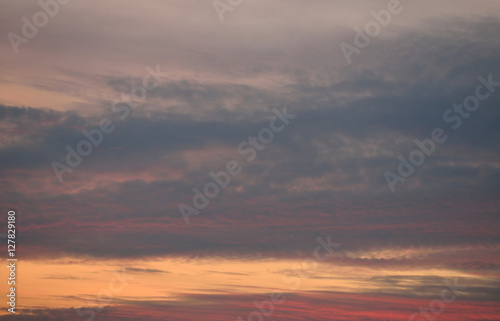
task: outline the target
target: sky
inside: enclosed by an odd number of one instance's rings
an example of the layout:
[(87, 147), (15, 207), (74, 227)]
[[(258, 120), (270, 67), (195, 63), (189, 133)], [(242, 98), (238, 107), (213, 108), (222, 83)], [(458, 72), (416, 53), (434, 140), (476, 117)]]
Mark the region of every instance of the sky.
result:
[(4, 266), (0, 270), (0, 290), (4, 298), (10, 293), (7, 244), (8, 210), (16, 211), (16, 313), (2, 302), (0, 320), (125, 320), (246, 320), (383, 321), (404, 320), (500, 320), (500, 2), (492, 0), (389, 1), (291, 0), (119, 0), (0, 0), (0, 205), (0, 249)]

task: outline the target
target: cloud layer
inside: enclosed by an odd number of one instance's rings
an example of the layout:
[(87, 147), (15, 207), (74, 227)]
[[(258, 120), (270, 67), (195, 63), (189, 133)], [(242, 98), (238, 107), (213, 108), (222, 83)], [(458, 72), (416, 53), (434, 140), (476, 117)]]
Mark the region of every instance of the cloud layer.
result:
[[(6, 36), (0, 44), (3, 53), (0, 81), (0, 191), (4, 211), (13, 208), (19, 213), (18, 239), (24, 260), (46, 266), (62, 260), (75, 260), (83, 270), (92, 262), (120, 261), (130, 274), (147, 274), (159, 281), (177, 274), (165, 266), (155, 266), (157, 260), (191, 260), (195, 266), (206, 259), (230, 260), (234, 267), (222, 273), (241, 281), (251, 277), (238, 270), (241, 266), (268, 261), (299, 261), (313, 253), (317, 237), (329, 235), (342, 246), (335, 255), (335, 264), (347, 270), (343, 277), (318, 274), (314, 278), (339, 285), (286, 293), (289, 299), (272, 314), (275, 320), (348, 320), (398, 320), (407, 317), (439, 292), (446, 278), (463, 277), (471, 284), (439, 319), (493, 320), (498, 317), (499, 236), (500, 148), (500, 57), (499, 19), (496, 1), (485, 1), (478, 5), (466, 1), (402, 2), (404, 10), (348, 64), (338, 44), (353, 43), (356, 26), (362, 27), (373, 18), (369, 11), (385, 9), (386, 1), (346, 3), (339, 1), (247, 1), (228, 13), (221, 24), (211, 2), (194, 1), (144, 2), (106, 0), (61, 4), (59, 13), (15, 54)], [(228, 294), (212, 283), (212, 273), (199, 287), (176, 298), (119, 295), (98, 315), (104, 320), (158, 320), (167, 313), (172, 320), (231, 319), (253, 312), (252, 300), (264, 300), (267, 289), (254, 292), (238, 289)], [(213, 180), (209, 173), (223, 171), (230, 160), (237, 160), (242, 169), (224, 190), (186, 224), (177, 206), (182, 203), (192, 205), (194, 192)], [(54, 305), (26, 304), (17, 320), (66, 320), (75, 318), (77, 303), (93, 293), (90, 289), (70, 294), (61, 290)], [(433, 129), (440, 127), (447, 138), (413, 173), (391, 191), (383, 174), (389, 171), (399, 175), (400, 156), (408, 160), (418, 141), (431, 138)], [(67, 166), (67, 146), (75, 150), (85, 136), (81, 131), (97, 129), (104, 118), (110, 120), (114, 128), (60, 183), (51, 167), (54, 161)], [(268, 126), (274, 108), (297, 115), (251, 162), (237, 148)], [(22, 16), (30, 17), (41, 8), (34, 2), (5, 3), (0, 18), (0, 29), (22, 35)], [(133, 100), (131, 93), (142, 85), (148, 66), (162, 70), (161, 82), (133, 107), (115, 102)], [(56, 270), (35, 280), (74, 282), (107, 282), (92, 276)], [(477, 93), (478, 84), (489, 94), (474, 111), (460, 114), (456, 106)], [(367, 291), (338, 290), (354, 279), (358, 269), (370, 272), (360, 277)], [(443, 116), (449, 111), (460, 118), (460, 126)], [(493, 79), (490, 88), (479, 79)], [(26, 301), (35, 302), (35, 288)], [(215, 293), (199, 292), (205, 286)], [(146, 262), (144, 267), (130, 262)]]

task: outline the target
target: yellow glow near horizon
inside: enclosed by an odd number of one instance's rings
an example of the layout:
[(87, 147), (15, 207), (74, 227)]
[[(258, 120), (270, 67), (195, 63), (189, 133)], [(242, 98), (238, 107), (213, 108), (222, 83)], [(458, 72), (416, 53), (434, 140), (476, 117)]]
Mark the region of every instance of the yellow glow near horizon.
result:
[[(409, 278), (405, 283), (398, 285), (411, 287), (419, 285), (410, 277), (419, 276), (436, 276), (445, 278), (469, 276), (455, 271), (440, 269), (419, 269), (402, 271), (396, 268), (374, 268), (342, 265), (336, 264), (333, 260), (318, 264), (316, 268), (312, 265), (304, 266), (302, 259), (269, 259), (255, 260), (208, 258), (201, 259), (167, 258), (152, 259), (141, 261), (129, 260), (86, 261), (68, 258), (67, 259), (35, 261), (23, 260), (18, 261), (16, 286), (18, 298), (18, 308), (62, 308), (111, 305), (123, 300), (175, 301), (180, 304), (187, 304), (185, 296), (192, 294), (260, 294), (265, 295), (276, 291), (287, 292), (332, 291), (350, 293), (390, 290), (390, 285), (381, 283), (372, 277), (405, 276)], [(2, 280), (7, 278), (7, 274), (3, 268)], [(117, 275), (124, 277), (126, 285), (122, 283)]]

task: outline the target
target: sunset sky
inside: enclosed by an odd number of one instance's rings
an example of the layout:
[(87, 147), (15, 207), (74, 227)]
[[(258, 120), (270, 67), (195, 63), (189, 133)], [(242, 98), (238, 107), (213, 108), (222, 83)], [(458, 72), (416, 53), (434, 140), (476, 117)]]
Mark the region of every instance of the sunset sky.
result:
[[(92, 320), (255, 321), (314, 320), (371, 321), (500, 320), (500, 2), (496, 0), (352, 0), (143, 0), (0, 0), (0, 205), (1, 294), (0, 321)], [(7, 311), (7, 211), (16, 210), (16, 314)]]

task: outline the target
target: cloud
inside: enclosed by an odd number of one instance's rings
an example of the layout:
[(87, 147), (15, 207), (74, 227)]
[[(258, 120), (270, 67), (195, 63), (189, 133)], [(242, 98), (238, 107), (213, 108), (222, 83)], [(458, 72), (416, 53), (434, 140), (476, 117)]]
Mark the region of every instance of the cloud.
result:
[(162, 270), (156, 269), (145, 269), (141, 268), (127, 267), (129, 268), (125, 268), (125, 271), (129, 273), (141, 273), (152, 274), (156, 274), (160, 273), (161, 274), (166, 273), (170, 273), (170, 272)]
[[(304, 320), (309, 318), (316, 320), (331, 320), (332, 314), (339, 320), (375, 321), (382, 320), (400, 320), (402, 316), (408, 317), (420, 307), (429, 307), (429, 299), (413, 300), (405, 298), (390, 296), (380, 296), (326, 292), (320, 293), (306, 293), (300, 294), (284, 293), (286, 300), (281, 304), (275, 304), (271, 318), (291, 320)], [(206, 320), (232, 320), (239, 316), (246, 318), (252, 311), (259, 311), (252, 302), (260, 303), (269, 300), (269, 296), (246, 296), (234, 294), (225, 295), (195, 295), (187, 297), (185, 304), (179, 303), (173, 305), (167, 301), (122, 300), (118, 306), (105, 307), (97, 316), (102, 320), (110, 321), (119, 320), (163, 320), (167, 314), (170, 320), (194, 320), (203, 315)], [(451, 304), (446, 304), (446, 313), (441, 315), (445, 320), (452, 320), (458, 318), (468, 318), (472, 320), (479, 320), (478, 315), (485, 317), (494, 317), (498, 311), (495, 302), (467, 302), (458, 300)], [(8, 316), (0, 316), (0, 320), (49, 320), (53, 321), (73, 319), (77, 317), (77, 309), (39, 309), (27, 311), (14, 317)], [(205, 302), (202, 306), (192, 305), (197, 302)], [(79, 311), (86, 311), (86, 307)]]

